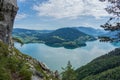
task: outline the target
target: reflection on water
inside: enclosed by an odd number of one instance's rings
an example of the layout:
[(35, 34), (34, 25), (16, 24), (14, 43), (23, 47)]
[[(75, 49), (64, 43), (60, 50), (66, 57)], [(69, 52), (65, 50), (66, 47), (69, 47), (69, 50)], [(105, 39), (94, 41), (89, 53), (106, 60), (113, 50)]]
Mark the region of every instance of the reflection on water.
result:
[(92, 42), (87, 42), (87, 46), (85, 47), (73, 49), (66, 49), (62, 47), (60, 48), (55, 48), (47, 46), (43, 44), (35, 43), (30, 44), (26, 44), (21, 47), (21, 45), (17, 43), (15, 43), (16, 48), (17, 48), (22, 52), (31, 56), (42, 62), (43, 62), (49, 66), (47, 67), (49, 67), (53, 70), (59, 70), (60, 72), (61, 68), (61, 67), (65, 67), (68, 61), (70, 60), (72, 64), (75, 68), (77, 68), (84, 65), (89, 62), (95, 58), (104, 54), (114, 49), (115, 47), (109, 43), (102, 43), (98, 41), (94, 41)]

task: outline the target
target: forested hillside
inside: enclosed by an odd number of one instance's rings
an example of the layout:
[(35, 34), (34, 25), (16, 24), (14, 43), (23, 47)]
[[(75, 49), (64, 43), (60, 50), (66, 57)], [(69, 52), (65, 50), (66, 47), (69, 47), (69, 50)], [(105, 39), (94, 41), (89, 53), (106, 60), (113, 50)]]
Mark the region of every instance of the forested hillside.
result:
[(86, 65), (81, 67), (82, 68), (77, 69), (76, 71), (78, 75), (77, 76), (77, 80), (94, 80), (92, 79), (97, 80), (119, 80), (120, 78), (120, 74), (119, 76), (120, 72), (120, 48), (118, 48), (114, 50), (105, 55), (102, 56), (95, 59)]
[(62, 29), (58, 29), (54, 31), (44, 31), (46, 32), (42, 31), (42, 32), (38, 30), (37, 31), (35, 30), (24, 30), (26, 29), (22, 30), (18, 30), (17, 28), (17, 32), (15, 29), (13, 32), (13, 37), (16, 38), (20, 39), (23, 43), (44, 43), (49, 46), (56, 47), (63, 47), (72, 49), (75, 48), (79, 47), (86, 46), (86, 42), (89, 41), (93, 41), (97, 39), (95, 38), (94, 37), (80, 31), (74, 28), (60, 28)]

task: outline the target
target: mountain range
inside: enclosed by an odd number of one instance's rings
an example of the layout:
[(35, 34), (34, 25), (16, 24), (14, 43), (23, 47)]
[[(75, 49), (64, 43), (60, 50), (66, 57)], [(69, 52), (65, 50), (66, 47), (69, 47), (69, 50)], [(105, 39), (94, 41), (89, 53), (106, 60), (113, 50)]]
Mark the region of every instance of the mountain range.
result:
[[(76, 28), (72, 28), (66, 27), (68, 28), (62, 28), (55, 30), (32, 30), (22, 29), (18, 29), (18, 28), (13, 30), (13, 37), (18, 38), (25, 43), (43, 43), (49, 46), (56, 47), (60, 47), (71, 48), (75, 48), (79, 47), (86, 46), (86, 42), (89, 41), (93, 41), (97, 39), (92, 35), (90, 33), (90, 35), (86, 33), (84, 33), (86, 30), (87, 33), (87, 29), (84, 29), (85, 30), (80, 31), (80, 28), (79, 29), (75, 27)], [(88, 30), (89, 32), (89, 27)], [(94, 28), (93, 30), (95, 31)], [(84, 32), (82, 32), (82, 31), (84, 31)], [(82, 29), (84, 28), (81, 28)]]
[(106, 34), (107, 32), (102, 29), (97, 29), (90, 27), (86, 27), (83, 26), (79, 27), (74, 27), (77, 29), (82, 32), (93, 36), (96, 37)]
[[(44, 63), (40, 62), (33, 58), (27, 55), (23, 54), (18, 50), (14, 47), (12, 38), (11, 33), (11, 32), (13, 28), (14, 19), (18, 9), (16, 0), (0, 0), (0, 80), (60, 80), (58, 76), (60, 75), (56, 72), (52, 72)], [(75, 48), (76, 47), (80, 47), (80, 46), (85, 44), (86, 41), (92, 41), (97, 39), (93, 37), (95, 35), (90, 35), (89, 30), (86, 31), (86, 33), (81, 31), (83, 31), (87, 29), (80, 31), (82, 29), (68, 28), (61, 28), (63, 29), (53, 30), (55, 31), (43, 30), (42, 31), (19, 29), (14, 29), (13, 34), (14, 40), (15, 38), (19, 40), (19, 39), (25, 43), (36, 42), (42, 42), (48, 45), (50, 45), (54, 46), (58, 45), (66, 47), (71, 46)], [(97, 58), (92, 61), (86, 65), (83, 66), (79, 68), (75, 71), (77, 74), (77, 80), (119, 80), (120, 78), (120, 48), (116, 48), (116, 49), (112, 51), (107, 54)], [(67, 79), (65, 80), (69, 80), (71, 79)], [(88, 31), (88, 35), (87, 33)]]

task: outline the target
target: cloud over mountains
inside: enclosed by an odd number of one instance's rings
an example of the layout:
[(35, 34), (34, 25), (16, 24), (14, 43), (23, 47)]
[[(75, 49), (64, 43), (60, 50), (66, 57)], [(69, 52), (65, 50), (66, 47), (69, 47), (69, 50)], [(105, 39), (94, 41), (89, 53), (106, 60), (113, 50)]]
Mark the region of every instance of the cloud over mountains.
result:
[(49, 0), (47, 1), (46, 1), (42, 3), (35, 5), (34, 5), (33, 9), (37, 11), (39, 16), (48, 16), (53, 17), (58, 19), (65, 18), (75, 19), (81, 16), (92, 16), (96, 18), (98, 18), (108, 16), (108, 13), (103, 9), (105, 8), (107, 3), (102, 3), (98, 1), (100, 0)]

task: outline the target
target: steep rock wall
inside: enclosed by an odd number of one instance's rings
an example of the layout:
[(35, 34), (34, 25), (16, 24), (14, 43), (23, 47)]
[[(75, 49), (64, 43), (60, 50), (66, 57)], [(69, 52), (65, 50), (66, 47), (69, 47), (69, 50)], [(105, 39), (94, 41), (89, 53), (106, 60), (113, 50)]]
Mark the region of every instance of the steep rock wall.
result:
[(12, 39), (11, 35), (13, 27), (14, 20), (18, 10), (17, 3), (17, 1), (15, 0), (0, 0), (0, 40), (9, 45), (12, 45)]
[[(49, 70), (50, 69), (46, 67), (46, 65), (26, 55), (24, 55), (14, 48), (12, 51), (12, 55), (11, 53), (11, 49), (10, 51), (11, 48), (8, 50), (8, 46), (9, 47), (15, 47), (11, 45), (14, 43), (12, 41), (12, 33), (14, 21), (16, 15), (18, 10), (17, 3), (17, 1), (15, 0), (0, 0), (0, 48), (1, 46), (0, 57), (4, 58), (3, 57), (2, 55), (8, 56), (4, 59), (6, 60), (14, 58), (13, 61), (15, 58), (18, 62), (19, 63), (14, 63), (10, 65), (16, 65), (16, 67), (22, 68), (22, 66), (20, 67), (19, 61), (22, 61), (21, 65), (22, 64), (24, 64), (30, 67), (26, 69), (24, 69), (24, 70), (30, 71), (30, 75), (32, 72), (32, 75), (30, 76), (31, 80), (59, 80), (54, 76), (56, 76), (53, 72)], [(29, 77), (25, 75), (29, 74), (28, 73), (24, 75), (21, 76), (20, 74), (20, 71), (13, 72), (15, 73), (9, 72), (10, 70), (11, 72), (11, 68), (8, 72), (10, 74), (12, 78), (12, 80), (27, 80), (29, 79), (24, 79), (25, 76), (26, 77)], [(24, 72), (25, 71), (21, 72), (24, 73)], [(7, 77), (9, 76), (8, 74)], [(9, 61), (5, 61), (7, 62)], [(5, 63), (7, 64), (9, 63)], [(24, 76), (23, 78), (22, 76), (23, 76)], [(6, 80), (8, 80), (7, 78)], [(11, 80), (10, 78), (9, 80)], [(8, 45), (5, 45), (6, 44)]]

